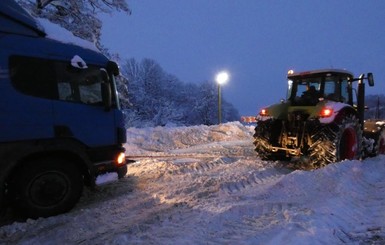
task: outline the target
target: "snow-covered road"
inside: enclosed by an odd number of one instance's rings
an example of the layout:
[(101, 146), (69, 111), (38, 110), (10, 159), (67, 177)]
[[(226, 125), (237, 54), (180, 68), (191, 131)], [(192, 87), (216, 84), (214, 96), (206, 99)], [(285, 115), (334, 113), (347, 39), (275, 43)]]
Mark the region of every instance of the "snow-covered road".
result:
[(236, 123), (228, 123), (223, 125), (167, 128), (128, 129), (127, 153), (136, 157), (137, 162), (130, 165), (126, 178), (118, 181), (115, 175), (107, 175), (99, 179), (98, 190), (93, 192), (86, 190), (79, 203), (71, 212), (54, 217), (13, 223), (0, 228), (0, 244), (385, 244), (385, 157), (381, 156), (363, 161), (344, 161), (313, 171), (292, 171), (283, 167), (280, 163), (260, 160), (253, 151), (252, 138), (252, 128)]

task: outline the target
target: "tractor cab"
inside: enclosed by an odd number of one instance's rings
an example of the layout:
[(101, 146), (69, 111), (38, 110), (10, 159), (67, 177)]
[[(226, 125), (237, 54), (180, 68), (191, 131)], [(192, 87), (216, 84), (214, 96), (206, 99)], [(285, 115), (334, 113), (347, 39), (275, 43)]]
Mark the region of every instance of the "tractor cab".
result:
[(309, 72), (294, 73), (291, 69), (288, 73), (288, 85), (287, 100), (291, 102), (295, 106), (315, 106), (319, 101), (328, 100), (350, 104), (352, 104), (352, 98), (351, 93), (352, 89), (351, 82), (353, 79), (353, 75), (349, 72), (342, 70), (329, 69), (327, 70), (317, 70)]

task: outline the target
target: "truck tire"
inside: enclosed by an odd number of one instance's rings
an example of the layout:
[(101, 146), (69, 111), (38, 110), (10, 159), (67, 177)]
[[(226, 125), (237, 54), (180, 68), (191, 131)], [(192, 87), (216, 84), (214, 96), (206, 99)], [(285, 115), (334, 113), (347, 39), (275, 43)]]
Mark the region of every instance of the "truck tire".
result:
[(353, 115), (347, 115), (341, 122), (333, 123), (319, 127), (315, 130), (311, 137), (313, 143), (309, 146), (309, 167), (314, 168), (320, 168), (330, 163), (341, 161), (347, 159), (351, 160), (360, 158), (362, 153), (362, 133), (361, 126), (357, 118)]
[(73, 164), (65, 160), (52, 158), (31, 162), (19, 169), (13, 179), (11, 190), (11, 194), (13, 198), (15, 208), (23, 214), (30, 218), (45, 217), (56, 215), (66, 212), (73, 208), (78, 201), (83, 191), (83, 180), (79, 169)]

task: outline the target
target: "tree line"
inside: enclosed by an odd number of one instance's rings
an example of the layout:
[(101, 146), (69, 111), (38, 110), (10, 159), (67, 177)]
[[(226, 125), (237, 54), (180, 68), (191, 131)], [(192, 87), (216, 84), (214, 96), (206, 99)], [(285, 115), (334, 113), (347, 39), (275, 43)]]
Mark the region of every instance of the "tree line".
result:
[[(119, 91), (126, 91), (126, 94), (121, 101), (125, 112), (127, 124), (137, 126), (143, 125), (148, 126), (183, 125), (196, 125), (201, 124), (210, 125), (218, 123), (218, 104), (217, 85), (212, 82), (206, 81), (199, 84), (182, 82), (176, 77), (164, 71), (156, 61), (149, 59), (143, 59), (141, 62), (134, 59), (128, 59), (121, 63), (121, 72), (125, 78), (123, 84), (127, 87)], [(222, 98), (222, 117), (224, 122), (229, 121), (239, 120), (239, 114), (232, 104)]]

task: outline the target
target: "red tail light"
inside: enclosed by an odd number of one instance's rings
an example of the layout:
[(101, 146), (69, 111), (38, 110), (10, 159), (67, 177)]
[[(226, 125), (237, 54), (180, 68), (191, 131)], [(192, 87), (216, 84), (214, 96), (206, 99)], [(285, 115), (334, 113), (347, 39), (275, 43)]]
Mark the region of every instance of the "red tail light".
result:
[(320, 117), (328, 117), (332, 116), (333, 112), (333, 109), (329, 108), (323, 108), (320, 113)]
[(268, 116), (268, 113), (267, 109), (262, 109), (259, 114), (261, 115), (259, 116)]

